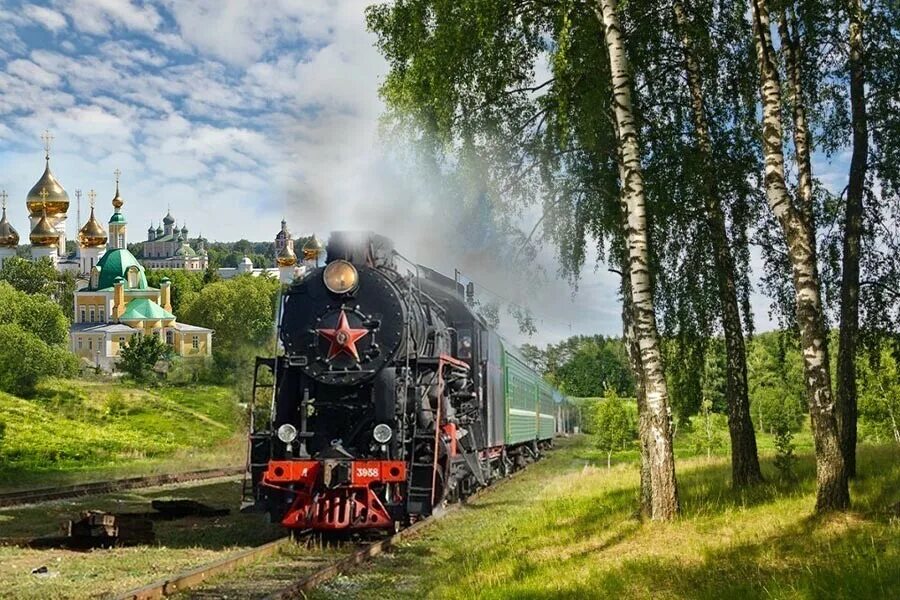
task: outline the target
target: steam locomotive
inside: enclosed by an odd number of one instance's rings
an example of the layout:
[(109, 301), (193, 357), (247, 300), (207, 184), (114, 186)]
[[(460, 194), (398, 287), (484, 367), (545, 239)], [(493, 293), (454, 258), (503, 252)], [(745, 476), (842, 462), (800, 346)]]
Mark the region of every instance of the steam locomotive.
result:
[[(404, 261), (387, 238), (369, 233), (334, 232), (329, 239), (325, 266), (311, 271), (283, 292), (278, 329), (282, 352), (274, 358), (257, 358), (253, 398), (262, 389), (271, 389), (270, 414), (259, 429), (252, 421), (244, 504), (265, 512), (288, 528), (321, 531), (393, 529), (430, 514), (442, 503), (455, 501), (538, 458), (557, 433), (571, 430), (574, 414), (562, 396), (533, 371), (471, 307), (473, 291), (431, 269)], [(269, 370), (274, 384), (266, 388), (263, 372)]]

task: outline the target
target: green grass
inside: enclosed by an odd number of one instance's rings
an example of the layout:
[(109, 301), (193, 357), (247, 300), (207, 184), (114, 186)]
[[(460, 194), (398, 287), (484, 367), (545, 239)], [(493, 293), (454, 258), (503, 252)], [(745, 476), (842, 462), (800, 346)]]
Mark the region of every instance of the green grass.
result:
[(0, 490), (59, 484), (143, 473), (239, 464), (245, 443), (240, 433), (242, 418), (232, 391), (224, 387), (208, 386), (141, 388), (120, 382), (100, 382), (76, 380), (50, 380), (40, 385), (34, 398), (27, 400), (0, 392), (0, 420), (6, 425), (0, 444)]
[(560, 444), (562, 448), (509, 482), (504, 482), (371, 565), (324, 586), (310, 598), (483, 598), (487, 599), (616, 598), (900, 598), (900, 450), (896, 447), (860, 447), (860, 477), (852, 483), (853, 512), (821, 518), (814, 516), (814, 464), (809, 453), (800, 453), (797, 484), (779, 484), (769, 454), (764, 454), (763, 467), (769, 482), (742, 493), (731, 489), (728, 457), (679, 459), (677, 465), (683, 515), (673, 523), (642, 522), (635, 517), (638, 477), (637, 464), (628, 460), (606, 470), (604, 457), (583, 438)]

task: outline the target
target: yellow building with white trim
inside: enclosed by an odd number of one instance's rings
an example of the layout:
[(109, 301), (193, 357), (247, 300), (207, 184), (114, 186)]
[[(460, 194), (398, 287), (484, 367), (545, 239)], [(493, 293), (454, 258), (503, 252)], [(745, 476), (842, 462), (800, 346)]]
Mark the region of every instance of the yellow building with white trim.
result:
[(171, 282), (166, 278), (162, 279), (160, 288), (149, 287), (143, 266), (127, 249), (125, 223), (121, 210), (124, 203), (119, 194), (118, 187), (113, 202), (115, 211), (109, 227), (115, 232), (116, 238), (107, 249), (108, 236), (94, 215), (93, 205), (90, 217), (79, 233), (80, 250), (90, 273), (88, 285), (74, 294), (75, 319), (70, 332), (72, 351), (86, 363), (110, 371), (114, 369), (124, 345), (136, 335), (154, 335), (170, 346), (177, 357), (207, 357), (211, 355), (213, 330), (178, 322), (172, 311), (171, 296)]

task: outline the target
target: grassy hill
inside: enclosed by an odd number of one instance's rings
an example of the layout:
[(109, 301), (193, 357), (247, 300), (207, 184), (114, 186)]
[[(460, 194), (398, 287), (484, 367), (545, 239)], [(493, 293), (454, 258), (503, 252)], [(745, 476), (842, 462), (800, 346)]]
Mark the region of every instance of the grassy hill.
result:
[(310, 595), (310, 599), (391, 598), (489, 599), (692, 598), (705, 599), (900, 598), (900, 449), (896, 446), (860, 446), (860, 477), (852, 483), (853, 512), (821, 518), (813, 516), (815, 467), (811, 453), (800, 453), (796, 483), (780, 483), (769, 453), (763, 453), (763, 470), (769, 482), (744, 493), (730, 489), (730, 465), (728, 457), (678, 459), (677, 466), (683, 516), (671, 523), (643, 522), (634, 516), (639, 475), (636, 461), (624, 460), (607, 471), (604, 456), (591, 447), (588, 437), (560, 442), (561, 448), (514, 479), (502, 483), (365, 568), (331, 582)]
[(76, 380), (49, 380), (40, 385), (34, 398), (24, 399), (0, 392), (0, 488), (5, 489), (105, 477), (164, 470), (180, 470), (240, 463), (243, 438), (240, 433), (242, 416), (233, 393), (229, 388), (210, 386), (166, 387), (144, 389), (119, 382), (99, 382)]

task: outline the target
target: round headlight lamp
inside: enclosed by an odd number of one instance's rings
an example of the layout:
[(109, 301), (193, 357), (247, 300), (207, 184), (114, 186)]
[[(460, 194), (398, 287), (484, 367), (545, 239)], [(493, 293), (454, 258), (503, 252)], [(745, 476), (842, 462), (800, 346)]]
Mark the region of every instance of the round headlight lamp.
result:
[(349, 262), (345, 260), (336, 260), (326, 265), (323, 275), (324, 284), (329, 291), (336, 294), (343, 294), (353, 290), (358, 286), (359, 277), (357, 269)]
[(277, 431), (277, 436), (282, 442), (287, 444), (293, 442), (297, 437), (298, 433), (296, 427), (289, 423), (285, 423), (280, 426)]
[(377, 425), (374, 429), (373, 434), (375, 441), (381, 444), (384, 444), (390, 441), (393, 432), (390, 426), (382, 423)]

